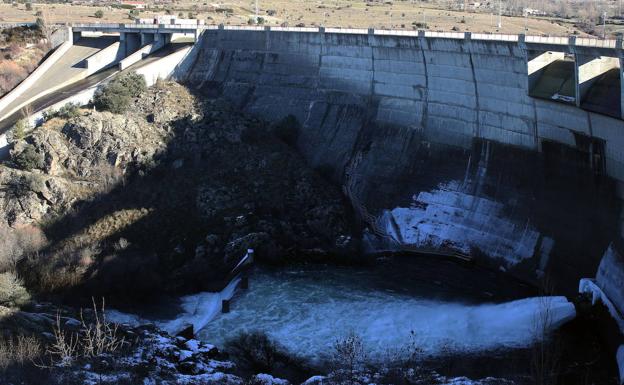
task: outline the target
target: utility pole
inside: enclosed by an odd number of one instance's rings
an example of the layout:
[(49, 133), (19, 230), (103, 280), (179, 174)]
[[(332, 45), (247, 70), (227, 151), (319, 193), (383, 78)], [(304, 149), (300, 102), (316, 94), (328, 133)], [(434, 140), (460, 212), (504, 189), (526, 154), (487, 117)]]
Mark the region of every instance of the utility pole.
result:
[(606, 39), (606, 23), (607, 13), (605, 10), (603, 13), (603, 39)]
[(499, 10), (498, 25), (499, 30), (502, 26), (502, 0), (499, 0)]
[(259, 18), (258, 1), (259, 0), (255, 0), (255, 19), (257, 23), (259, 19)]

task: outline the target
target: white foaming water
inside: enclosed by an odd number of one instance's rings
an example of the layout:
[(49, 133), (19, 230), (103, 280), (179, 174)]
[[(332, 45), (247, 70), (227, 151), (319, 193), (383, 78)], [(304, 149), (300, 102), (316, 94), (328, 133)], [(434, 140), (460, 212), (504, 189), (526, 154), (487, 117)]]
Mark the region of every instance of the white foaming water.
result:
[(460, 351), (479, 351), (503, 348), (515, 348), (528, 346), (534, 341), (542, 323), (548, 323), (548, 328), (553, 329), (575, 317), (575, 308), (565, 297), (550, 297), (530, 298), (499, 304), (466, 305), (461, 303), (418, 298), (389, 290), (370, 289), (364, 277), (333, 274), (329, 277), (319, 273), (289, 271), (277, 273), (257, 272), (250, 281), (250, 290), (236, 295), (233, 300), (231, 313), (219, 314), (198, 333), (201, 340), (223, 347), (224, 342), (242, 331), (264, 331), (289, 350), (307, 358), (322, 359), (336, 341), (352, 331), (360, 336), (372, 358), (381, 358), (390, 351), (400, 350), (408, 345), (412, 330), (416, 335), (415, 342), (429, 354), (433, 355), (449, 349)]
[(185, 296), (180, 298), (180, 306), (183, 312), (177, 315), (176, 318), (169, 320), (160, 320), (149, 318), (144, 318), (137, 315), (121, 312), (113, 309), (107, 310), (107, 316), (110, 321), (118, 323), (124, 323), (132, 325), (137, 325), (149, 323), (153, 323), (162, 329), (173, 335), (179, 332), (189, 325), (193, 325), (194, 330), (199, 330), (206, 326), (221, 310), (222, 300), (232, 298), (240, 279), (236, 278), (224, 290), (218, 293), (206, 292)]

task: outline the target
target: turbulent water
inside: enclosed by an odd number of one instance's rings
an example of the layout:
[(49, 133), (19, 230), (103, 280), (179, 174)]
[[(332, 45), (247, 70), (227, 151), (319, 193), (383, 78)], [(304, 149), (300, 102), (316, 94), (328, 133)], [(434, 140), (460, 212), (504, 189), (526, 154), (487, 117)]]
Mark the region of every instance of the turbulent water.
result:
[[(384, 264), (370, 268), (347, 268), (325, 267), (274, 270), (258, 269), (250, 276), (250, 289), (234, 291), (236, 281), (220, 293), (203, 293), (182, 297), (177, 304), (178, 314), (172, 318), (155, 320), (158, 325), (171, 333), (177, 332), (187, 324), (193, 324), (201, 340), (222, 347), (228, 339), (244, 331), (264, 331), (291, 352), (313, 360), (323, 360), (331, 351), (336, 341), (352, 333), (360, 336), (371, 359), (390, 359), (415, 344), (431, 355), (454, 351), (469, 352), (529, 346), (541, 332), (543, 326), (552, 329), (575, 317), (574, 306), (563, 297), (539, 297), (521, 298), (526, 294), (510, 281), (506, 284), (499, 282), (504, 276), (439, 261), (420, 260), (410, 264)], [(118, 322), (141, 323), (147, 319), (112, 311), (110, 316)], [(220, 314), (221, 299), (232, 297), (231, 313)]]
[(444, 300), (444, 293), (429, 295), (422, 293), (418, 296), (394, 288), (396, 283), (379, 285), (380, 277), (369, 271), (355, 271), (346, 269), (312, 270), (258, 271), (252, 276), (250, 289), (234, 296), (231, 313), (218, 315), (198, 333), (201, 339), (220, 346), (229, 338), (242, 331), (262, 330), (289, 350), (307, 358), (321, 359), (331, 350), (335, 341), (353, 332), (361, 337), (371, 357), (383, 359), (388, 354), (395, 354), (414, 342), (431, 355), (450, 350), (473, 351), (526, 346), (532, 342), (545, 320), (552, 329), (575, 316), (574, 306), (562, 297), (530, 298), (495, 304), (469, 304), (454, 299)]

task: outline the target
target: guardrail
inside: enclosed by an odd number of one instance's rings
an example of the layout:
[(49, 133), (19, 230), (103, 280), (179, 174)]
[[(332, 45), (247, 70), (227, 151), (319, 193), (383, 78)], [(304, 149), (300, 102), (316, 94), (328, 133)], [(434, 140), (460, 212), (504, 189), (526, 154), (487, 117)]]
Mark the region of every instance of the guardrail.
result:
[(75, 28), (130, 29), (200, 30), (216, 30), (220, 29), (227, 30), (262, 31), (291, 32), (353, 34), (370, 34), (382, 36), (423, 36), (427, 38), (439, 38), (460, 40), (470, 38), (471, 40), (513, 42), (518, 42), (522, 41), (527, 44), (570, 45), (586, 47), (609, 49), (622, 49), (622, 40), (588, 38), (572, 36), (545, 36), (498, 34), (462, 32), (448, 32), (413, 30), (387, 30), (352, 28), (320, 27), (284, 27), (262, 26), (233, 25), (155, 24), (141, 24), (137, 23), (127, 24), (116, 24), (112, 23), (92, 24), (79, 23), (71, 25)]

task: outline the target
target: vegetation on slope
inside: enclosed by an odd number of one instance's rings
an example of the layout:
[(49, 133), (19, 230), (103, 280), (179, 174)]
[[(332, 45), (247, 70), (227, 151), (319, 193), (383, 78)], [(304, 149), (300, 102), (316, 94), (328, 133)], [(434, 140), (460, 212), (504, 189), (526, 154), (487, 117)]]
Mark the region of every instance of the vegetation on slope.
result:
[(278, 138), (276, 134), (289, 141), (296, 136), (296, 122), (288, 121), (274, 130), (263, 122), (244, 115), (218, 100), (200, 102), (184, 88), (174, 83), (160, 84), (139, 95), (145, 84), (125, 76), (110, 84), (100, 95), (98, 106), (128, 106), (126, 115), (66, 108), (68, 114), (50, 114), (48, 122), (13, 144), (11, 160), (0, 167), (0, 224), (17, 228), (35, 227), (46, 235), (35, 252), (17, 256), (16, 272), (35, 293), (70, 292), (81, 295), (106, 295), (121, 301), (157, 298), (158, 293), (174, 293), (219, 288), (226, 273), (250, 248), (257, 249), (258, 257), (273, 261), (306, 257), (322, 258), (350, 247), (345, 207), (339, 190), (306, 166), (294, 149)]
[(49, 50), (50, 46), (46, 39), (43, 29), (38, 26), (32, 27), (19, 27), (0, 30), (0, 97), (7, 93), (24, 79), (37, 67), (39, 62), (46, 54)]

